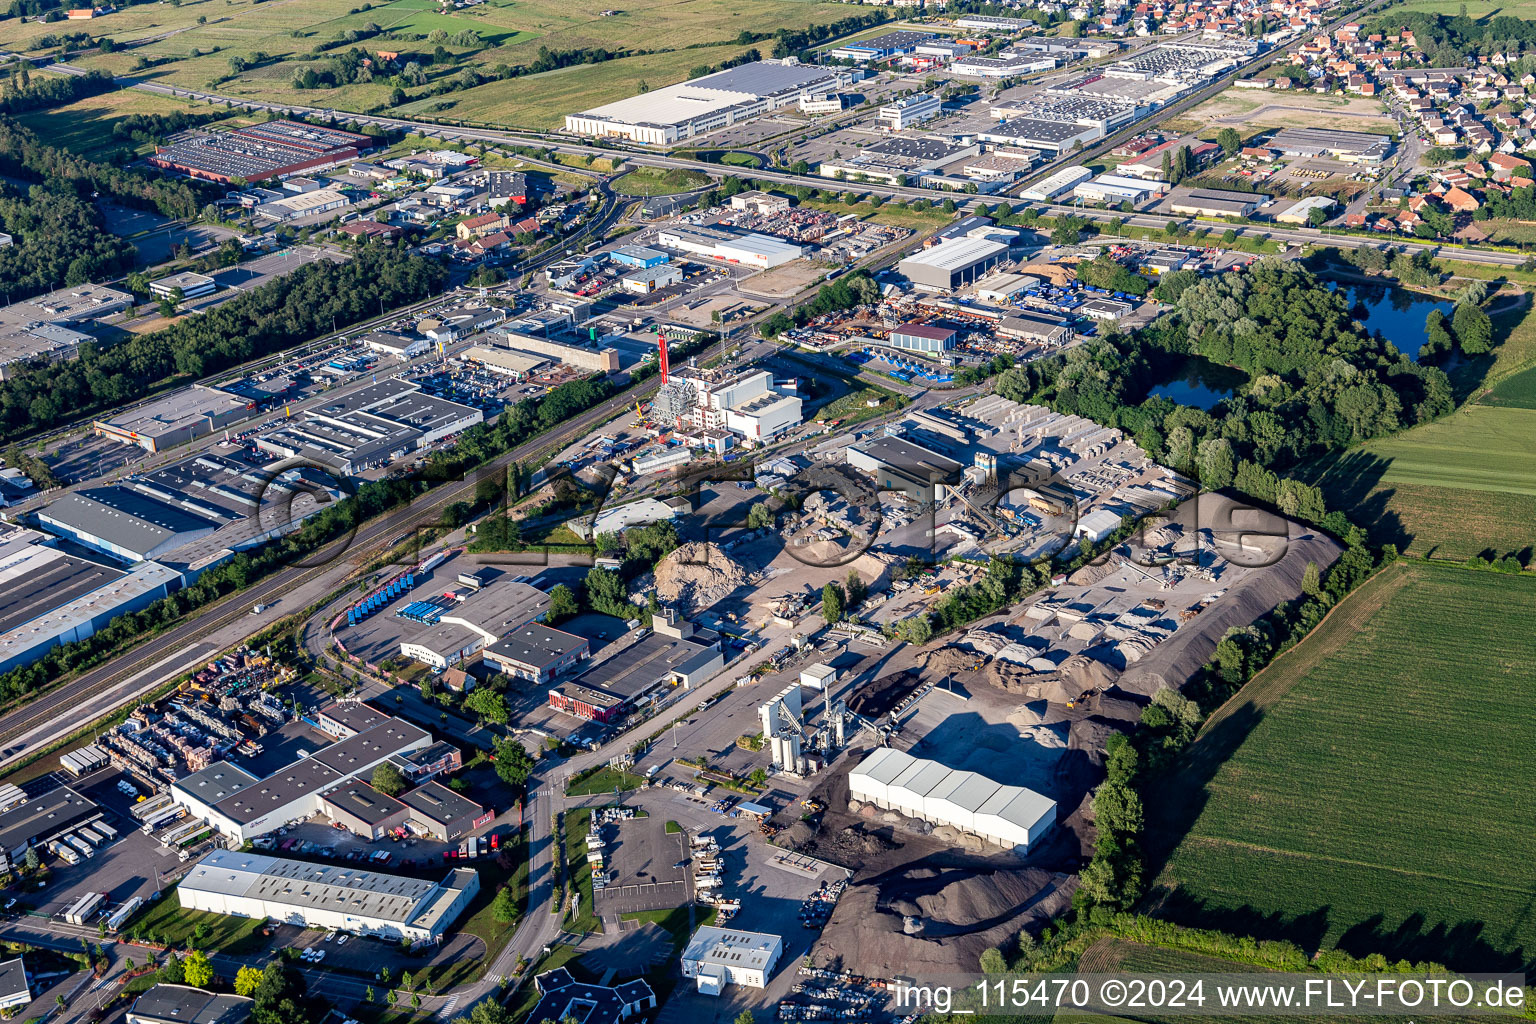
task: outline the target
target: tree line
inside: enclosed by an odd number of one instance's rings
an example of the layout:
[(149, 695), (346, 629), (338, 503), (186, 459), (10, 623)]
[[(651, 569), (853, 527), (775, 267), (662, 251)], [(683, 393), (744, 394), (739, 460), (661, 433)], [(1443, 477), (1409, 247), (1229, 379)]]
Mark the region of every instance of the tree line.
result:
[[(1217, 489), (1231, 485), (1242, 461), (1273, 471), (1444, 415), (1455, 407), (1449, 379), (1438, 367), (1416, 365), (1378, 333), (1368, 335), (1349, 315), (1343, 300), (1305, 268), (1269, 257), (1243, 272), (1188, 284), (1176, 298), (1176, 309), (1133, 335), (1111, 332), (1058, 356), (1009, 369), (997, 377), (997, 392), (1016, 401), (1043, 403), (1123, 430), (1154, 458)], [(1248, 372), (1252, 383), (1207, 411), (1146, 395), (1182, 360), (1198, 355)], [(1286, 491), (1288, 504), (1301, 499)]]
[(29, 65), (22, 63), (0, 89), (0, 115), (14, 115), (38, 109), (60, 106), (117, 88), (111, 74), (97, 69), (84, 75), (42, 76), (35, 80), (30, 78)]
[(99, 192), (131, 207), (154, 210), (167, 217), (190, 219), (197, 216), (205, 200), (213, 194), (208, 186), (186, 180), (155, 177), (136, 170), (94, 161), (46, 143), (34, 133), (9, 118), (0, 117), (0, 173), (25, 180), (66, 182), (77, 189)]
[(391, 247), (366, 247), (344, 264), (322, 259), (222, 304), (200, 316), (184, 318), (159, 331), (137, 336), (113, 346), (84, 345), (78, 360), (33, 365), (0, 384), (0, 444), (13, 441), (68, 420), (142, 396), (173, 379), (206, 375), (270, 353), (440, 291), (446, 273), (439, 263)]
[(114, 278), (134, 266), (135, 247), (106, 229), (100, 210), (65, 183), (55, 182), (33, 186), (23, 193), (6, 185), (0, 185), (0, 228), (13, 236), (13, 244), (0, 249), (0, 296), (7, 302), (16, 302), (59, 287)]

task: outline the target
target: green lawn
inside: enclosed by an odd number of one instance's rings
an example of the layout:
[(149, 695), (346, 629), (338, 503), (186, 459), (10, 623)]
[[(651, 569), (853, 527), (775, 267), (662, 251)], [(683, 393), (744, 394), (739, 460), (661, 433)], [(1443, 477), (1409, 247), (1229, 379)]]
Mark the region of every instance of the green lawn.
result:
[(677, 169), (665, 170), (657, 168), (641, 167), (619, 177), (612, 184), (613, 190), (623, 195), (638, 196), (652, 196), (684, 193), (707, 187), (710, 182), (708, 176), (701, 173)]
[(1529, 392), (1531, 378), (1518, 374), (1493, 390), (1495, 404), (1471, 404), (1440, 420), (1365, 445), (1332, 462), (1317, 480), (1327, 493), (1330, 507), (1338, 507), (1369, 528), (1377, 541), (1397, 543), (1402, 550), (1460, 561), (1489, 549), (1501, 554), (1523, 548), (1536, 540), (1536, 447), (1536, 408), (1512, 399)]
[[(1267, 973), (1267, 969), (1239, 962), (1179, 949), (1171, 949), (1119, 938), (1104, 938), (1086, 949), (1078, 961), (1077, 970), (1083, 973), (1126, 975), (1258, 974)], [(1363, 1024), (1381, 1018), (1298, 1013), (1285, 1015), (1288, 1024)], [(1097, 1022), (1119, 1021), (1125, 1018), (1108, 1018), (1070, 1010), (1057, 1013), (1053, 1024), (1088, 1024), (1089, 1020)], [(1212, 1013), (1200, 1015), (1212, 1024), (1251, 1024), (1255, 1017)], [(1145, 1024), (1170, 1023), (1189, 1019), (1181, 1015), (1149, 1015), (1135, 1018)], [(1437, 1024), (1463, 1024), (1470, 1021), (1491, 1021), (1493, 1017), (1436, 1017)], [(1209, 1001), (1214, 992), (1208, 984), (1203, 992)]]
[[(915, 210), (886, 203), (878, 207), (866, 202), (849, 205), (840, 201), (802, 200), (799, 205), (840, 214), (852, 213), (872, 222), (907, 228), (920, 232), (934, 230), (955, 219), (955, 214), (944, 213), (937, 205), (924, 210)], [(853, 184), (852, 189), (857, 193), (858, 187)]]
[(595, 917), (592, 888), (591, 866), (587, 863), (585, 838), (589, 832), (592, 812), (592, 808), (578, 808), (566, 813), (564, 822), (568, 885), (567, 892), (579, 893), (580, 902), (578, 911), (574, 916), (566, 915), (565, 929), (580, 934), (602, 931), (601, 922)]
[(1356, 448), (1305, 473), (1326, 490), (1330, 507), (1340, 508), (1371, 531), (1377, 543), (1394, 542), (1403, 550), (1459, 561), (1489, 550), (1501, 555), (1536, 543), (1536, 446), (1530, 442), (1536, 421), (1536, 314), (1528, 310), (1507, 310), (1494, 316), (1499, 345), (1492, 359), (1458, 369), (1452, 375), (1459, 392), (1476, 398), (1448, 417)]
[(1480, 397), (1479, 404), (1523, 409), (1536, 410), (1536, 366), (1505, 378)]
[(226, 108), (209, 104), (195, 104), (161, 95), (126, 89), (96, 95), (63, 106), (20, 114), (16, 118), (21, 124), (37, 133), (49, 143), (93, 159), (117, 154), (122, 148), (131, 148), (141, 155), (153, 152), (152, 144), (137, 145), (131, 138), (119, 138), (113, 134), (114, 123), (120, 118), (133, 114), (169, 114), (173, 112), (234, 114)]
[(253, 941), (261, 920), (182, 909), (176, 890), (168, 890), (127, 928), (125, 933), (176, 948), (194, 947), (207, 951), (237, 952), (257, 944)]
[(621, 791), (631, 791), (641, 787), (645, 780), (640, 776), (605, 766), (590, 776), (575, 782), (567, 789), (567, 795), (576, 796), (599, 794), (611, 794), (617, 789)]
[[(432, 31), (473, 32), (481, 41), (475, 47), (448, 46), (456, 61), (439, 67), (423, 61), (432, 82), (457, 75), (463, 69), (529, 66), (544, 47), (556, 52), (603, 48), (612, 53), (638, 55), (497, 81), (443, 96), (422, 96), (395, 111), (405, 115), (427, 113), (518, 127), (556, 128), (567, 114), (637, 93), (642, 83), (654, 90), (686, 79), (692, 70), (739, 56), (750, 47), (736, 43), (742, 31), (767, 36), (778, 30), (836, 21), (850, 14), (845, 5), (819, 0), (689, 0), (636, 0), (606, 17), (604, 3), (567, 3), (554, 0), (494, 0), (443, 14), (432, 0), (403, 0), (366, 6), (350, 0), (185, 0), (176, 7), (166, 3), (135, 5), (90, 23), (91, 35), (108, 34), (120, 43), (151, 39), (138, 48), (78, 58), (79, 65), (237, 97), (282, 102), (292, 100), (340, 110), (369, 110), (388, 106), (392, 85), (387, 77), (333, 88), (297, 91), (290, 84), (296, 69), (325, 63), (329, 54), (313, 52), (317, 44), (332, 43), (371, 24), (395, 36), (361, 41), (358, 45), (429, 57), (435, 45), (425, 39)], [(6, 19), (6, 47), (25, 50), (37, 36), (60, 33), (60, 24)], [(228, 58), (260, 51), (278, 60), (231, 76)], [(135, 69), (140, 56), (161, 62), (151, 69)]]
[(1160, 913), (1185, 923), (1263, 937), (1286, 937), (1303, 945), (1442, 962), (1463, 970), (1530, 969), (1536, 949), (1536, 875), (1530, 858), (1529, 825), (1536, 817), (1536, 762), (1525, 756), (1536, 730), (1536, 704), (1529, 699), (1531, 637), (1536, 628), (1536, 579), (1414, 562), (1395, 563), (1345, 600), (1313, 634), (1259, 675), (1206, 725), (1179, 772), (1148, 803), (1151, 845), (1172, 851), (1157, 880)]

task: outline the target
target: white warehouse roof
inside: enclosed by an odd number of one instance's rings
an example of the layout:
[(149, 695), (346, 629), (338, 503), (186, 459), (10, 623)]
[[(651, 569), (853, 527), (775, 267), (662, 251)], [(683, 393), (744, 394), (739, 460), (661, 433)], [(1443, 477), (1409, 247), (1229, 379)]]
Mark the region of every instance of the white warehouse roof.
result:
[(1008, 248), (1007, 244), (986, 236), (974, 237), (967, 236), (951, 239), (905, 258), (900, 262), (934, 267), (945, 270), (953, 271), (969, 267), (1000, 251)]
[(973, 772), (953, 770), (931, 760), (917, 758), (893, 748), (877, 748), (849, 774), (851, 798), (897, 810), (935, 825), (948, 825), (976, 834), (1003, 846), (1026, 849), (1055, 821), (1056, 802), (1024, 787), (1003, 785)]

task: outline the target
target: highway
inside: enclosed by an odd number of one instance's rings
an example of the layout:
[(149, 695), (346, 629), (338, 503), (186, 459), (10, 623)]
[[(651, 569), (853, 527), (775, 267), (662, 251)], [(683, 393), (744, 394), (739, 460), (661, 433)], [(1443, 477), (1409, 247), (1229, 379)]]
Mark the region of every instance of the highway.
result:
[[(742, 169), (661, 154), (584, 143), (551, 137), (462, 127), (298, 105), (253, 101), (124, 77), (119, 79), (125, 86), (150, 92), (260, 111), (343, 118), (365, 124), (449, 140), (541, 148), (564, 154), (622, 157), (627, 165), (698, 171), (717, 178), (740, 174), (762, 181), (790, 186), (835, 189), (902, 200), (952, 198), (967, 212), (991, 198), (946, 194), (923, 188), (867, 183), (852, 184), (775, 169)], [(1324, 229), (1296, 229), (1267, 225), (1230, 225), (1223, 221), (1208, 221), (1204, 225), (1225, 230), (1230, 227), (1242, 238), (1271, 238), (1293, 244), (1324, 244), (1346, 248), (1391, 246), (1411, 254), (1423, 251), (1447, 258), (1494, 266), (1519, 267), (1528, 259), (1524, 254), (1477, 246), (1449, 246), (1403, 238), (1327, 234)], [(1028, 202), (1031, 207), (1051, 216), (1070, 214), (1103, 224), (1124, 216), (1116, 210), (1087, 209), (1064, 203)], [(1203, 221), (1184, 216), (1143, 213), (1128, 216), (1128, 226), (1161, 231), (1170, 223), (1200, 225)], [(1174, 104), (1136, 127), (1140, 131), (1208, 96), (1205, 90)], [(54, 63), (45, 69), (60, 73), (84, 74), (80, 69)], [(1128, 133), (1128, 129), (1104, 141), (1108, 145)], [(1274, 58), (1283, 48), (1262, 56)]]

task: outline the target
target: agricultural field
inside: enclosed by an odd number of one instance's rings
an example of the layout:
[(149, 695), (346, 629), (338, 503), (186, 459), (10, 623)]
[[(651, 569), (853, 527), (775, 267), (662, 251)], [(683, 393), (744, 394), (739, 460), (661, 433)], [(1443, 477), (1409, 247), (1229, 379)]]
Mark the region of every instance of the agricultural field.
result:
[[(1079, 972), (1123, 975), (1264, 974), (1267, 969), (1198, 953), (1160, 947), (1118, 938), (1106, 938), (1095, 943), (1083, 952), (1077, 967)], [(1285, 1018), (1298, 1024), (1363, 1024), (1374, 1018), (1331, 1015), (1296, 1015)], [(1054, 1024), (1086, 1024), (1090, 1020), (1101, 1022), (1121, 1019), (1100, 1017), (1066, 1011), (1056, 1015)], [(1211, 1014), (1204, 1018), (1219, 1024), (1236, 1024), (1252, 1021), (1252, 1017)], [(1444, 1024), (1463, 1024), (1468, 1021), (1490, 1018), (1436, 1018)], [(1188, 1018), (1177, 1016), (1161, 1018), (1154, 1015), (1139, 1019), (1149, 1024), (1162, 1020), (1174, 1021)], [(1215, 999), (1208, 985), (1204, 993), (1208, 1004)]]
[(1406, 552), (1460, 561), (1478, 554), (1518, 552), (1536, 542), (1536, 451), (1530, 443), (1536, 424), (1536, 313), (1527, 307), (1495, 314), (1495, 336), (1503, 338), (1491, 366), (1467, 368), (1487, 375), (1472, 391), (1475, 399), (1447, 417), (1362, 446), (1306, 474), (1327, 492), (1330, 506), (1341, 508), (1382, 543), (1393, 542)]
[(1536, 366), (1506, 378), (1483, 394), (1479, 399), (1479, 404), (1491, 406), (1536, 410)]
[(1181, 120), (1200, 127), (1193, 129), (1200, 134), (1213, 134), (1226, 126), (1236, 128), (1245, 138), (1265, 130), (1289, 127), (1314, 127), (1389, 134), (1395, 133), (1395, 122), (1382, 114), (1380, 101), (1294, 92), (1255, 92), (1229, 88), (1218, 95), (1181, 115)]
[[(605, 18), (603, 3), (493, 0), (442, 15), (433, 0), (394, 0), (385, 4), (350, 0), (199, 0), (174, 8), (164, 4), (138, 6), (90, 23), (92, 35), (110, 35), (118, 42), (154, 39), (133, 50), (77, 58), (78, 66), (135, 74), (168, 84), (216, 90), (221, 95), (271, 101), (291, 100), (344, 110), (372, 110), (386, 107), (394, 83), (388, 77), (331, 88), (296, 90), (290, 85), (295, 71), (328, 60), (314, 48), (372, 26), (382, 33), (355, 44), (367, 50), (393, 50), (405, 61), (416, 55), (431, 81), (457, 76), (464, 68), (528, 65), (545, 46), (552, 51), (604, 48), (637, 55), (597, 64), (579, 65), (436, 96), (424, 96), (400, 107), (401, 114), (450, 113), (453, 118), (524, 127), (557, 127), (567, 113), (633, 94), (642, 81), (653, 89), (684, 80), (694, 67), (716, 64), (749, 49), (736, 41), (742, 32), (769, 34), (782, 27), (802, 28), (848, 17), (848, 7), (820, 0), (640, 0)], [(480, 38), (480, 46), (444, 44), (453, 59), (433, 65), (431, 55), (438, 42), (427, 37), (438, 30), (451, 37), (468, 30)], [(261, 52), (273, 59), (234, 75), (228, 59)], [(21, 25), (23, 40), (44, 34), (44, 25)], [(139, 58), (166, 59), (155, 67), (136, 70)]]
[[(232, 115), (226, 108), (209, 104), (200, 104), (136, 90), (126, 89), (90, 97), (57, 108), (27, 112), (16, 116), (16, 120), (49, 142), (91, 159), (111, 158), (127, 147), (142, 155), (153, 151), (153, 144), (135, 144), (131, 138), (120, 138), (113, 134), (114, 123), (121, 118), (135, 114), (208, 113)], [(243, 123), (244, 119), (230, 116), (218, 126)]]
[(1509, 16), (1519, 18), (1536, 18), (1536, 0), (1516, 0), (1510, 3), (1481, 3), (1467, 4), (1460, 0), (1406, 0), (1401, 6), (1394, 9), (1394, 13), (1422, 12), (1456, 17), (1464, 11), (1473, 18), (1485, 20), (1493, 16)]
[(1536, 812), (1536, 766), (1520, 754), (1536, 731), (1536, 707), (1527, 700), (1530, 636), (1536, 628), (1536, 579), (1404, 560), (1389, 567), (1340, 604), (1305, 641), (1275, 661), (1207, 722), (1180, 771), (1148, 809), (1153, 846), (1169, 853), (1156, 881), (1160, 916), (1259, 938), (1287, 938), (1307, 949), (1338, 946), (1351, 953), (1440, 962), (1467, 970), (1529, 969), (1536, 946), (1536, 921), (1528, 913), (1536, 888), (1530, 868), (1528, 824)]

